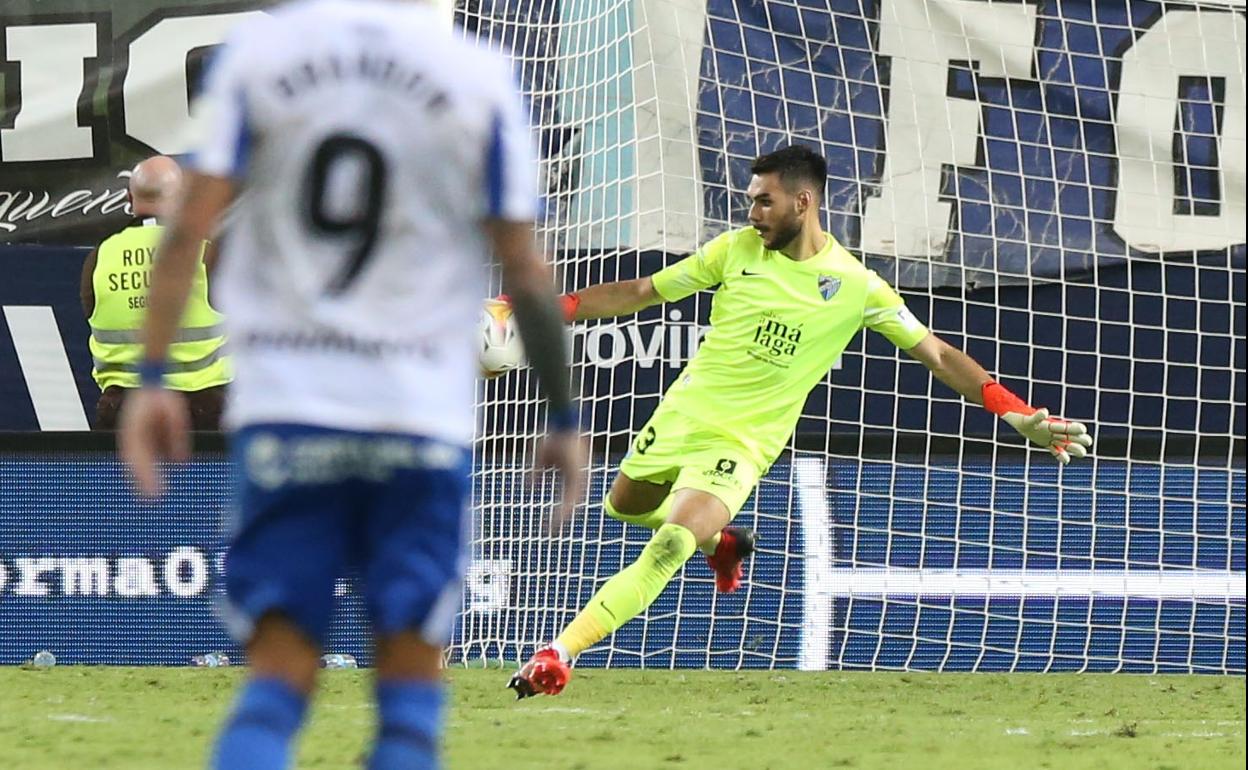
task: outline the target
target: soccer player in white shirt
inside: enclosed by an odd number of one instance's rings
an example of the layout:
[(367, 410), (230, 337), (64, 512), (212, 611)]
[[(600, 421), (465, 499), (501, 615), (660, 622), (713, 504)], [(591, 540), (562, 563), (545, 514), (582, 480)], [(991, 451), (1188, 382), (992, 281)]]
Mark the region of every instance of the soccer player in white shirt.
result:
[(156, 460), (188, 455), (187, 414), (182, 398), (159, 385), (202, 242), (238, 197), (224, 240), (217, 286), (233, 349), (237, 377), (226, 416), (237, 482), (235, 519), (225, 564), (226, 620), (247, 648), (251, 672), (213, 753), (215, 768), (283, 768), (314, 683), (333, 602), (335, 578), (354, 568), (375, 629), (379, 730), (369, 767), (435, 768), (444, 700), (439, 665), (460, 601), (476, 364), (474, 343), (489, 251), (499, 259), (529, 359), (548, 394), (551, 431), (539, 449), (539, 461), (557, 468), (566, 483), (552, 525), (564, 521), (580, 491), (583, 454), (568, 386), (563, 333), (550, 276), (534, 246), (535, 167), (524, 110), (505, 61), (456, 38), (430, 7), (386, 0), (308, 0), (241, 24), (220, 51), (209, 77), (210, 133), (194, 155), (181, 203), (157, 255), (144, 334), (143, 386), (123, 410), (121, 448), (141, 490), (152, 495), (161, 487)]

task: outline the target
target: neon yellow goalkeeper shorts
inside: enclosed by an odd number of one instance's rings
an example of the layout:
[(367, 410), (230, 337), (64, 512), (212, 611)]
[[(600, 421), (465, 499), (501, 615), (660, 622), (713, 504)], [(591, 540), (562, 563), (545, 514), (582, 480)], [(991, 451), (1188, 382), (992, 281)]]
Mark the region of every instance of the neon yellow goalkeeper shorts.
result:
[(659, 484), (671, 483), (673, 492), (680, 489), (696, 489), (709, 493), (722, 501), (733, 516), (741, 509), (769, 465), (739, 440), (660, 404), (650, 419), (635, 436), (631, 448), (621, 463), (619, 471), (631, 479)]

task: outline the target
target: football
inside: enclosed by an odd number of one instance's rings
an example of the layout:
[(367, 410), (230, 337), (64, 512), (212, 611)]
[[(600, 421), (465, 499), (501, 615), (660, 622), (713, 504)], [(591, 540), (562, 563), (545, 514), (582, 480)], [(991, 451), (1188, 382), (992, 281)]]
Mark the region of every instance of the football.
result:
[(479, 365), (483, 376), (491, 379), (525, 364), (523, 348), (512, 311), (508, 304), (500, 300), (487, 300), (483, 308), (479, 327), (480, 331)]

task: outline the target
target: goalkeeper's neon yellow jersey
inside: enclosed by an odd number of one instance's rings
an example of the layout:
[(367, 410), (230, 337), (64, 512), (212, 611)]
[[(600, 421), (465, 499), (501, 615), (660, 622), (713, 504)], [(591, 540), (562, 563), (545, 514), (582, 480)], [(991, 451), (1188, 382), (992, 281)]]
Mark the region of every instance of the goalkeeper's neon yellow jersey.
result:
[(927, 330), (906, 308), (902, 299), (886, 281), (860, 263), (829, 234), (826, 245), (811, 258), (798, 262), (767, 248), (753, 227), (722, 233), (685, 259), (652, 275), (654, 288), (665, 301), (674, 301), (718, 284), (712, 303), (710, 329), (694, 357), (665, 395), (664, 405), (739, 439), (771, 463), (787, 443), (810, 391), (824, 376), (859, 330), (865, 326), (883, 334), (901, 349), (910, 349), (927, 335)]

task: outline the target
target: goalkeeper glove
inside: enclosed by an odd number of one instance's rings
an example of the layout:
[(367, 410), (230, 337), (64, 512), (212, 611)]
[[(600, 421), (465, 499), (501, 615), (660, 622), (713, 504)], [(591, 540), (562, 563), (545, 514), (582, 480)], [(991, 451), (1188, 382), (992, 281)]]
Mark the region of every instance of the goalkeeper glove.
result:
[(1093, 442), (1086, 426), (1081, 423), (1050, 417), (1048, 410), (1031, 407), (1002, 385), (994, 381), (983, 384), (982, 393), (984, 408), (1000, 417), (1019, 433), (1036, 445), (1044, 447), (1063, 464), (1067, 464), (1072, 457), (1079, 458), (1086, 456), (1087, 450)]
[[(574, 292), (561, 295), (558, 297), (562, 314), (566, 323), (572, 323), (575, 319), (576, 313), (581, 301), (580, 296)], [(494, 299), (506, 303), (510, 308), (511, 304), (510, 297), (505, 294), (500, 294)]]

